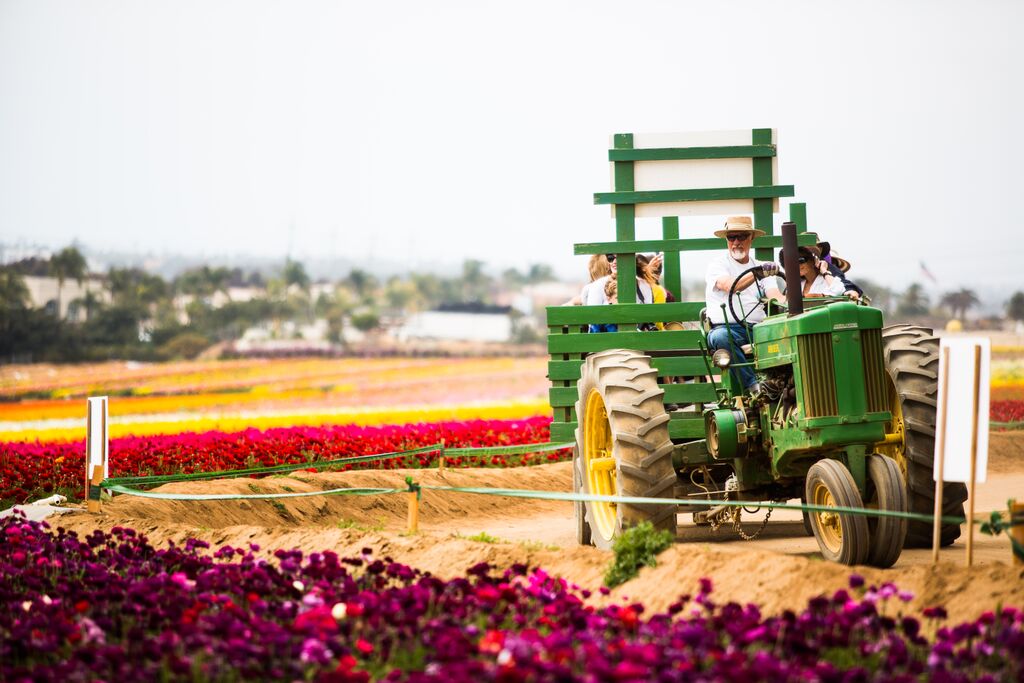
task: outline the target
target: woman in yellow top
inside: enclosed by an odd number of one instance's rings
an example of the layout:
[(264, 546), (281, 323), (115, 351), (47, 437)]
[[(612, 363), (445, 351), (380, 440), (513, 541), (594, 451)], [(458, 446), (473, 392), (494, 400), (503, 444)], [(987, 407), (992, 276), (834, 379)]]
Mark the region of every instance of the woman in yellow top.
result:
[[(656, 304), (668, 301), (668, 292), (659, 282), (662, 269), (662, 257), (659, 255), (649, 257), (643, 254), (637, 254), (636, 257), (638, 274), (650, 285), (653, 293), (652, 302)], [(658, 330), (665, 330), (665, 325), (661, 322), (654, 323)]]

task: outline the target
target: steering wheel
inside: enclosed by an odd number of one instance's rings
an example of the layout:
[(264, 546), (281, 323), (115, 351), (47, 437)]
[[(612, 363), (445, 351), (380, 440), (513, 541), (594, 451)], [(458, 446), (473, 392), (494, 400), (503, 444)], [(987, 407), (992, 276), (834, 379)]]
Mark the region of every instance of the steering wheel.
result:
[[(728, 295), (728, 303), (729, 311), (735, 321), (742, 325), (747, 326), (747, 320), (751, 314), (757, 307), (752, 307), (742, 318), (736, 314), (733, 304), (733, 298), (736, 292), (738, 281), (746, 275), (760, 269), (760, 265), (757, 266), (753, 266), (745, 270), (736, 277), (731, 286)], [(758, 289), (760, 299), (764, 299), (766, 294), (760, 283), (759, 279), (755, 275), (754, 282)]]

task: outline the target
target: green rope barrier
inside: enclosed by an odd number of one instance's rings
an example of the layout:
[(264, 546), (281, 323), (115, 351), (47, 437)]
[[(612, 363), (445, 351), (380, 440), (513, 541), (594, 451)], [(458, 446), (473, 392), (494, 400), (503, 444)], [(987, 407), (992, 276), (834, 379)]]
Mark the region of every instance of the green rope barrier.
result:
[(483, 447), (473, 448), (469, 447), (449, 448), (444, 449), (445, 456), (450, 457), (466, 455), (480, 457), (485, 457), (497, 455), (512, 455), (548, 452), (571, 448), (575, 445), (573, 441), (562, 443), (540, 443), (493, 447)]
[(1024, 429), (1024, 421), (999, 422), (995, 421), (990, 421), (990, 428), (996, 428), (1010, 430), (1020, 430)]
[[(423, 489), (485, 495), (497, 495), (512, 497), (581, 502), (599, 502), (620, 503), (641, 505), (652, 504), (692, 506), (718, 506), (737, 507), (752, 506), (774, 509), (786, 509), (806, 511), (858, 514), (867, 516), (904, 518), (932, 523), (935, 517), (925, 514), (884, 510), (807, 504), (796, 504), (750, 501), (694, 499), (678, 499), (614, 496), (595, 494), (579, 494), (559, 492), (479, 487), (454, 487), (422, 485)], [(944, 516), (939, 519), (944, 523), (963, 524), (966, 520), (962, 517), (950, 517)]]
[(407, 489), (369, 488), (344, 488), (307, 492), (255, 494), (187, 494), (162, 493), (132, 489), (121, 485), (114, 485), (106, 488), (111, 491), (139, 497), (164, 500), (206, 501), (227, 500), (257, 499), (294, 498), (334, 495), (373, 495), (399, 493), (407, 492)]
[(101, 482), (100, 487), (112, 490), (111, 486), (136, 484), (155, 485), (184, 481), (235, 477), (286, 472), (312, 468), (321, 468), (393, 459), (433, 452), (443, 451), (446, 457), (455, 457), (465, 455), (484, 457), (495, 455), (510, 455), (560, 450), (574, 446), (572, 442), (560, 443), (538, 443), (496, 447), (468, 448), (444, 448), (440, 443), (411, 450), (342, 458), (324, 461), (315, 461), (245, 469), (166, 475), (123, 477), (108, 478)]
[(99, 487), (109, 489), (116, 485), (137, 484), (153, 485), (185, 481), (246, 476), (257, 474), (279, 473), (312, 468), (319, 468), (398, 458), (432, 452), (441, 451), (441, 443), (412, 450), (343, 458), (325, 461), (315, 461), (304, 463), (293, 463), (276, 466), (183, 474), (111, 478), (103, 480)]

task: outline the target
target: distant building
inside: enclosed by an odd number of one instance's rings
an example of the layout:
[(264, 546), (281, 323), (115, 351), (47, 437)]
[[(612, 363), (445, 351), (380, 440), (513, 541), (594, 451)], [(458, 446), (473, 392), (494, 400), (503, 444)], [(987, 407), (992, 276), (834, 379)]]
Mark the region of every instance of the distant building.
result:
[(399, 326), (391, 332), (398, 341), (425, 340), (469, 341), (484, 342), (506, 342), (510, 340), (513, 331), (512, 308), (507, 306), (490, 306), (478, 304), (444, 306), (441, 310), (427, 311), (411, 315)]
[[(63, 319), (69, 318), (74, 321), (85, 321), (86, 311), (83, 301), (87, 293), (91, 293), (93, 297), (98, 303), (107, 304), (111, 303), (111, 296), (102, 275), (89, 275), (80, 283), (73, 279), (65, 280), (61, 288), (55, 277), (27, 275), (23, 279), (29, 293), (31, 305), (36, 308), (47, 308)], [(60, 311), (56, 310), (59, 292)]]

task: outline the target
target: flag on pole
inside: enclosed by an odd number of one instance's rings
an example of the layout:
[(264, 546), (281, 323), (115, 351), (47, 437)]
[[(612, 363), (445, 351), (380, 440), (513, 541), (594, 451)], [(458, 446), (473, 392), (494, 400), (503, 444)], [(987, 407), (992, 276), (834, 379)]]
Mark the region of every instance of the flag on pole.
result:
[(923, 261), (920, 262), (920, 267), (922, 274), (935, 284), (938, 284), (938, 280), (928, 269)]

